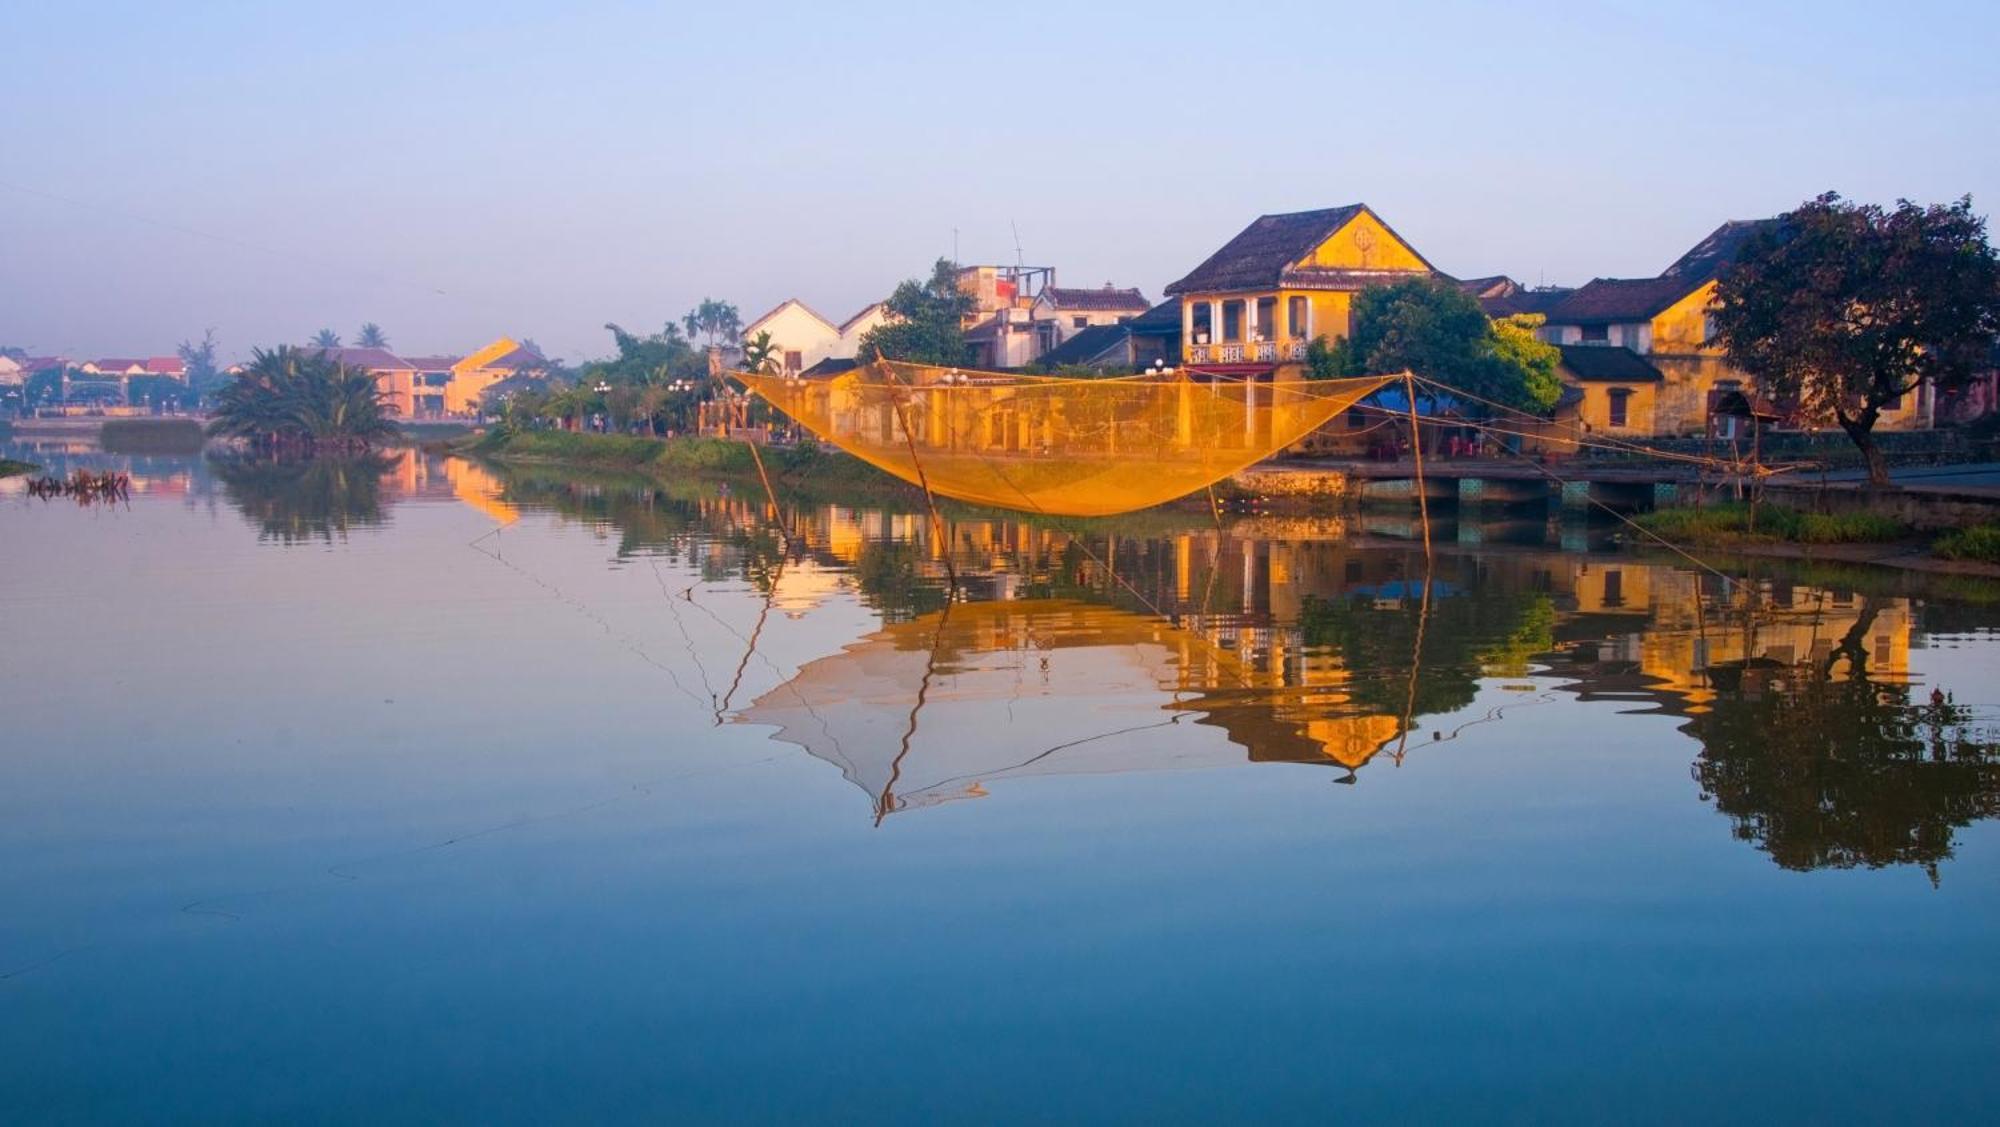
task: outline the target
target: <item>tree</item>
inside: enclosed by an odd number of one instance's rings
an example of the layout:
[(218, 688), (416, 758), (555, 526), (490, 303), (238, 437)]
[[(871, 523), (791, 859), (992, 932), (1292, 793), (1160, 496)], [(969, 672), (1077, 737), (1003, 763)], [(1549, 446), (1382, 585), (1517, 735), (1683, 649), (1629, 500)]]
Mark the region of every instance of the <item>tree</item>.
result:
[(769, 330), (763, 330), (745, 342), (743, 350), (744, 358), (744, 370), (755, 373), (777, 372), (779, 365), (777, 354), (778, 349)]
[(1831, 192), (1805, 203), (1750, 238), (1720, 277), (1712, 310), (1712, 340), (1773, 399), (1796, 404), (1804, 419), (1834, 421), (1866, 459), (1871, 485), (1888, 485), (1888, 468), (1872, 433), (1883, 412), (1926, 383), (1943, 391), (1968, 384), (2000, 330), (2000, 264), (1986, 238), (1985, 220), (1972, 212), (1970, 197), (1926, 208), (1901, 199), (1893, 210), (1848, 202)]
[(1975, 713), (1934, 690), (1928, 702), (1914, 701), (1908, 680), (1870, 676), (1867, 645), (1882, 603), (1871, 597), (1851, 628), (1826, 657), (1773, 670), (1773, 679), (1753, 692), (1724, 687), (1710, 707), (1683, 727), (1704, 745), (1692, 771), (1703, 795), (1732, 821), (1735, 836), (1768, 853), (1779, 866), (1800, 870), (1918, 863), (1936, 875), (1936, 864), (1952, 856), (1955, 829), (2000, 815), (2000, 741)]
[(367, 348), (381, 348), (385, 349), (389, 347), (389, 340), (384, 331), (377, 323), (367, 322), (362, 325), (357, 336), (357, 346)]
[(319, 352), (282, 346), (269, 351), (255, 350), (251, 364), (217, 392), (210, 434), (244, 439), (257, 448), (268, 451), (312, 453), (330, 450), (358, 450), (395, 436), (397, 429), (385, 410), (385, 397), (371, 372), (338, 362)]
[(1533, 335), (1540, 317), (1513, 317), (1497, 322), (1488, 318), (1474, 297), (1451, 283), (1427, 278), (1419, 278), (1363, 290), (1353, 301), (1351, 338), (1316, 350), (1309, 347), (1309, 368), (1316, 377), (1326, 375), (1338, 364), (1346, 375), (1382, 374), (1405, 370), (1477, 397), (1538, 414), (1554, 406), (1562, 389), (1556, 374), (1560, 351)]
[(217, 346), (214, 328), (206, 329), (200, 343), (184, 340), (177, 346), (177, 353), (184, 365), (189, 388), (197, 397), (210, 393), (218, 382), (220, 373), (216, 360)]
[(742, 324), (737, 308), (732, 304), (706, 298), (682, 319), (688, 338), (705, 337), (705, 342), (710, 348), (726, 341), (732, 341), (741, 333)]
[(341, 337), (330, 328), (324, 328), (316, 334), (312, 340), (313, 345), (320, 348), (336, 348), (341, 347), (342, 343)]
[(860, 349), (861, 359), (870, 360), (880, 357), (917, 363), (960, 365), (968, 360), (962, 321), (976, 309), (976, 298), (960, 286), (958, 265), (942, 257), (934, 264), (932, 276), (927, 280), (911, 279), (900, 283), (885, 304), (889, 319), (863, 335)]

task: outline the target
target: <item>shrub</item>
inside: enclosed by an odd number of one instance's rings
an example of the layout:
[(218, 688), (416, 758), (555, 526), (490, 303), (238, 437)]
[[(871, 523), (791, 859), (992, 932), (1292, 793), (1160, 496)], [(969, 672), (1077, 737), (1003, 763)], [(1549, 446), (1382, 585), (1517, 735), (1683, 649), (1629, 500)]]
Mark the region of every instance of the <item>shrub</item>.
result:
[(1766, 542), (1785, 542), (1809, 544), (1871, 543), (1896, 540), (1908, 534), (1908, 527), (1895, 519), (1867, 512), (1825, 514), (1804, 512), (1780, 505), (1758, 506), (1753, 527), (1751, 506), (1740, 503), (1724, 503), (1705, 507), (1664, 509), (1637, 517), (1640, 526), (1668, 541), (1679, 544), (1714, 545)]
[(2000, 524), (1985, 524), (1957, 530), (1940, 537), (1933, 544), (1933, 553), (1943, 558), (1993, 563), (2000, 563)]

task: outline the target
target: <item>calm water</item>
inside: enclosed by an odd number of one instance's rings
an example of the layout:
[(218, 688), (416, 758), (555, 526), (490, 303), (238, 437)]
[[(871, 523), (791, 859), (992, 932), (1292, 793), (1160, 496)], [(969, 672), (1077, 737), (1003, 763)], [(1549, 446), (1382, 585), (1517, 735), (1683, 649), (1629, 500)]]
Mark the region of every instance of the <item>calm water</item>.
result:
[(129, 505), (80, 507), (0, 485), (0, 905), (0, 1112), (7, 1120), (1177, 1120), (1230, 1118), (1770, 1120), (1972, 1118), (2000, 1097), (2000, 590), (1849, 571), (1696, 572), (1607, 550), (1595, 532), (1524, 522), (1448, 527), (1429, 581), (1406, 524), (1154, 515), (1077, 526), (958, 516), (951, 530), (959, 599), (923, 517), (883, 507), (799, 503), (788, 553), (751, 497), (549, 473), (505, 474), (415, 454), (372, 467), (242, 468), (53, 451), (30, 455), (57, 467), (127, 465), (138, 479)]

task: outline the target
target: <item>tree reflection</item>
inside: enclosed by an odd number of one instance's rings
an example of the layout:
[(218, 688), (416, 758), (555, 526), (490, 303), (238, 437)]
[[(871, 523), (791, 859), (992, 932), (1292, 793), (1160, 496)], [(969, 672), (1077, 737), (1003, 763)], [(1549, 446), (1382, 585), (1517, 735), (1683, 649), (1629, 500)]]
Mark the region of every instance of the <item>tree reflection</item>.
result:
[(1915, 702), (1909, 685), (1870, 677), (1864, 640), (1880, 608), (1872, 600), (1832, 653), (1821, 661), (1751, 666), (1730, 670), (1710, 712), (1697, 716), (1684, 728), (1704, 745), (1692, 771), (1703, 792), (1733, 822), (1735, 835), (1770, 854), (1779, 865), (1794, 870), (1921, 863), (1936, 880), (1936, 864), (1952, 855), (1953, 830), (2000, 812), (2000, 750), (1991, 731), (1976, 725), (1969, 711), (1938, 690)]
[(273, 539), (288, 545), (316, 540), (329, 542), (353, 528), (382, 525), (387, 508), (382, 478), (400, 463), (404, 455), (379, 452), (352, 456), (263, 459), (218, 459), (213, 468), (228, 500), (258, 526), (260, 539)]

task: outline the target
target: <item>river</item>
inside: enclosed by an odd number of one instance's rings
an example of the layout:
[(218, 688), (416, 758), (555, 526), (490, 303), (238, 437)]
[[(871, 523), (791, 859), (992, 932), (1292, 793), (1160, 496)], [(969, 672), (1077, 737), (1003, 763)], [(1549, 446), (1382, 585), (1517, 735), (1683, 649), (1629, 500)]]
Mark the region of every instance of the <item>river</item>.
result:
[(805, 491), (772, 517), (759, 493), (394, 453), (375, 462), (263, 466), (57, 447), (0, 454), (133, 475), (128, 502), (45, 501), (0, 481), (0, 899), (0, 1103), (10, 1121), (1086, 1120), (1890, 1120), (1976, 1117), (2000, 1100), (2000, 824), (2000, 592), (1991, 584), (1841, 568), (1691, 561), (1619, 550), (1600, 528), (1503, 521), (1444, 523), (1430, 564), (1404, 518), (1161, 513), (1068, 523), (950, 509), (943, 542), (919, 508)]

